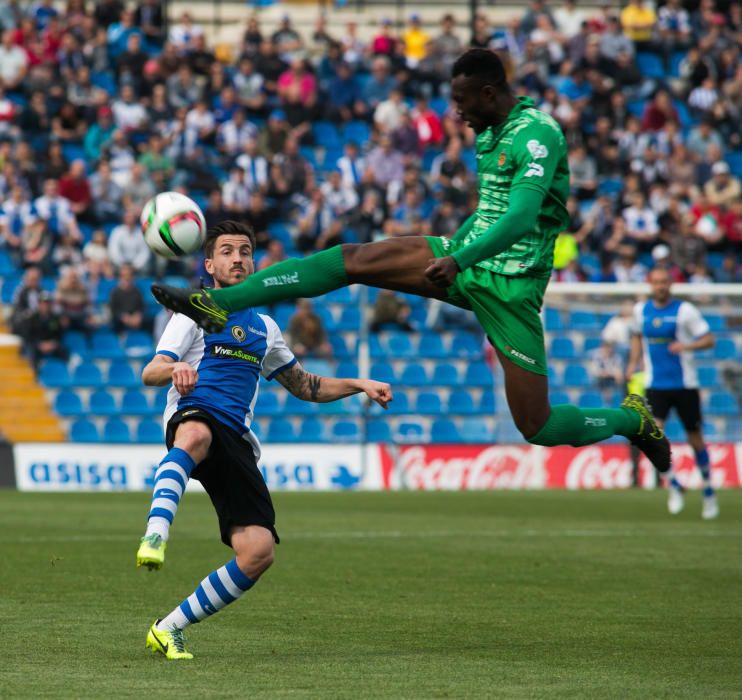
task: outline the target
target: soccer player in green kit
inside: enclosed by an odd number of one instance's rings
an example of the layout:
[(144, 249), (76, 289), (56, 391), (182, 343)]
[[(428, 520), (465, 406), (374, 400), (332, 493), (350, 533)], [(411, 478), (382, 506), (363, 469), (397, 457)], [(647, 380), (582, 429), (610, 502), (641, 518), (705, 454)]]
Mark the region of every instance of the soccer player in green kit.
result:
[(476, 153), (479, 182), (479, 206), (451, 239), (432, 237), (400, 237), (367, 244), (338, 246), (302, 259), (290, 259), (277, 264), (226, 290), (190, 290), (154, 285), (151, 291), (162, 305), (189, 316), (207, 331), (222, 329), (228, 312), (250, 306), (260, 306), (294, 298), (319, 296), (339, 287), (357, 283), (436, 298), (474, 311), (498, 355), (504, 371), (507, 400), (515, 424), (529, 443), (548, 446), (567, 444), (581, 447), (621, 434), (640, 448), (660, 473), (670, 469), (670, 445), (643, 397), (628, 395), (620, 407), (611, 409), (583, 409), (570, 405), (550, 406), (543, 329), (539, 313), (552, 269), (555, 238), (567, 225), (566, 201), (570, 192), (566, 142), (558, 124), (526, 97), (516, 97), (506, 80), (502, 63), (492, 51), (471, 48), (453, 66), (451, 96), (461, 116), (477, 134)]

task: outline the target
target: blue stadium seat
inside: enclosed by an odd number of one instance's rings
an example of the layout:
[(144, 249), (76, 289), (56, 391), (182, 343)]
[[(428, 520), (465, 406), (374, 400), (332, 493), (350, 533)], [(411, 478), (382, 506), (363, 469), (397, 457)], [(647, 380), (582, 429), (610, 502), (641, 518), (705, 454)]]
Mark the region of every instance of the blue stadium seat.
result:
[(581, 394), (578, 403), (579, 408), (586, 409), (601, 408), (605, 406), (602, 395), (598, 392), (594, 391), (586, 391)]
[(75, 368), (73, 375), (73, 383), (78, 386), (85, 387), (100, 387), (104, 385), (100, 369), (95, 364), (89, 363), (82, 363)]
[(267, 433), (267, 441), (272, 443), (293, 442), (297, 442), (295, 430), (291, 422), (284, 418), (275, 418), (270, 421)]
[(742, 151), (740, 150), (727, 153), (725, 159), (734, 175), (739, 178), (742, 178)]
[(429, 105), (432, 110), (436, 112), (439, 116), (443, 116), (447, 111), (449, 106), (449, 102), (447, 98), (443, 97), (434, 97), (430, 99)]
[(397, 441), (401, 443), (420, 443), (425, 441), (425, 433), (424, 426), (416, 422), (411, 422), (402, 422), (397, 426), (396, 435)]
[(161, 424), (153, 420), (146, 419), (140, 421), (137, 427), (136, 440), (139, 443), (146, 443), (153, 444), (162, 443), (164, 440), (164, 432)]
[(371, 358), (376, 359), (380, 359), (387, 358), (387, 352), (383, 342), (378, 334), (371, 334), (369, 337), (369, 353)]
[(167, 404), (167, 396), (171, 387), (170, 386), (166, 386), (161, 388), (156, 392), (155, 397), (153, 403), (153, 410), (157, 413), (163, 413)]
[(639, 70), (645, 77), (660, 79), (664, 80), (666, 76), (665, 70), (662, 61), (658, 55), (654, 53), (644, 52), (638, 52), (636, 55), (636, 63)]
[(117, 336), (113, 332), (100, 330), (93, 333), (91, 341), (91, 356), (96, 358), (107, 359), (119, 359), (124, 357), (124, 353), (121, 347)]
[(418, 363), (410, 363), (404, 367), (399, 381), (402, 385), (411, 386), (427, 386), (429, 382), (428, 376), (424, 366)]
[(126, 335), (124, 342), (124, 350), (127, 357), (138, 358), (148, 357), (154, 354), (155, 345), (151, 335), (143, 331), (129, 331)]
[(72, 424), (70, 431), (70, 440), (74, 442), (89, 442), (93, 443), (100, 442), (100, 436), (97, 426), (92, 421), (85, 419), (79, 419)]
[(592, 383), (592, 382), (585, 367), (577, 364), (571, 364), (566, 367), (564, 374), (563, 384), (568, 387), (589, 387)]
[(355, 302), (355, 293), (353, 287), (344, 286), (329, 292), (322, 297), (324, 299), (329, 303), (338, 304), (350, 304)]
[(567, 392), (556, 390), (550, 390), (549, 397), (551, 405), (559, 405), (570, 404), (571, 402), (569, 394)]
[(360, 415), (362, 411), (362, 402), (361, 395), (355, 395), (342, 400), (317, 404), (318, 410), (321, 415), (328, 416), (337, 416)]
[(107, 442), (122, 443), (127, 443), (131, 442), (131, 436), (129, 427), (124, 421), (119, 418), (111, 418), (106, 423), (104, 427), (103, 440)]
[(74, 386), (66, 363), (61, 360), (55, 359), (47, 359), (41, 364), (39, 372), (39, 380), (41, 384), (48, 387), (58, 388)]
[(294, 248), (294, 240), (290, 229), (285, 222), (275, 221), (268, 225), (268, 231), (271, 238), (278, 240), (282, 243), (287, 251)]
[(738, 414), (740, 410), (735, 399), (734, 395), (727, 391), (715, 391), (709, 396), (707, 412), (716, 415), (730, 416)]
[(276, 416), (281, 414), (281, 408), (277, 393), (265, 391), (260, 391), (254, 410), (254, 414), (258, 416)]
[(63, 390), (58, 393), (54, 401), (54, 409), (57, 414), (61, 416), (68, 417), (83, 416), (86, 412), (84, 409), (79, 395), (70, 390)]
[(325, 430), (325, 425), (323, 420), (316, 418), (308, 418), (303, 420), (300, 429), (298, 438), (300, 442), (318, 443), (326, 441)]
[(343, 142), (354, 141), (361, 145), (365, 144), (369, 140), (370, 132), (369, 126), (365, 122), (357, 121), (351, 121), (344, 125), (342, 132), (342, 138)]
[(355, 356), (348, 349), (344, 337), (338, 333), (329, 334), (328, 339), (332, 347), (333, 355), (336, 359), (345, 359)]
[(317, 404), (300, 399), (288, 393), (285, 400), (283, 410), (286, 415), (291, 416), (309, 416), (318, 413)]
[(454, 335), (451, 344), (450, 355), (462, 358), (477, 358), (483, 356), (483, 348), (482, 339), (470, 333), (463, 332), (459, 332)]
[(474, 401), (470, 392), (463, 390), (458, 390), (451, 393), (449, 397), (447, 409), (450, 414), (457, 414), (468, 415), (475, 414), (477, 410), (474, 405)]
[(329, 376), (333, 374), (333, 364), (327, 360), (313, 357), (309, 357), (302, 360), (302, 365), (306, 371), (319, 376)]
[(415, 412), (419, 414), (430, 415), (440, 415), (442, 412), (441, 400), (439, 394), (432, 392), (420, 392), (417, 397), (415, 405)]
[(368, 442), (384, 443), (388, 443), (392, 442), (391, 430), (388, 422), (381, 420), (376, 420), (368, 422), (366, 438)]
[(473, 443), (490, 443), (494, 442), (494, 437), (485, 420), (481, 418), (470, 417), (462, 420), (460, 430), (461, 437), (464, 442)]
[(66, 331), (63, 336), (63, 344), (71, 354), (75, 354), (84, 358), (88, 356), (89, 348), (86, 335), (79, 331)]
[(665, 423), (664, 429), (667, 437), (670, 442), (682, 442), (686, 440), (685, 432), (682, 425), (677, 418), (673, 417)]
[(736, 359), (736, 348), (734, 340), (730, 338), (718, 338), (713, 349), (713, 354), (715, 359), (721, 360)]
[(339, 420), (332, 427), (331, 439), (335, 442), (350, 443), (358, 443), (360, 440), (360, 430), (357, 422), (349, 420)]
[(556, 337), (552, 340), (549, 352), (549, 357), (556, 359), (575, 359), (577, 355), (575, 349), (574, 344), (571, 338), (563, 337)]
[(263, 439), (264, 431), (262, 422), (259, 420), (253, 420), (250, 425), (250, 430), (258, 440), (262, 441)]
[[(703, 421), (703, 433), (706, 440), (711, 440), (713, 441), (721, 439), (719, 431), (715, 422), (713, 421)], [(726, 440), (730, 439), (728, 434), (724, 436)]]
[(461, 437), (455, 423), (449, 419), (437, 419), (433, 421), (431, 428), (431, 442), (436, 443), (457, 443), (461, 442)]
[(583, 354), (586, 354), (594, 350), (601, 345), (601, 338), (596, 336), (586, 337), (583, 344)]
[(678, 77), (679, 75), (680, 64), (682, 63), (688, 53), (684, 51), (676, 51), (671, 55), (669, 71), (670, 76), (674, 77)]
[(504, 444), (522, 444), (524, 441), (523, 436), (514, 424), (512, 420), (508, 417), (498, 422), (496, 429), (496, 442)]
[(560, 310), (550, 307), (546, 307), (544, 311), (544, 326), (547, 331), (559, 331), (563, 330), (564, 326)]
[(471, 386), (483, 387), (487, 388), (493, 386), (494, 380), (494, 375), (488, 365), (483, 362), (473, 362), (467, 366), (465, 374), (464, 383)]
[(359, 369), (356, 362), (348, 361), (340, 361), (337, 365), (335, 372), (335, 376), (342, 378), (351, 378), (358, 377), (359, 373)]
[(459, 382), (459, 375), (458, 370), (454, 364), (448, 363), (442, 363), (435, 366), (431, 383), (435, 386), (456, 386)]
[(580, 330), (597, 331), (602, 328), (601, 320), (597, 314), (591, 311), (583, 311), (579, 310), (571, 312), (570, 317), (570, 328), (574, 330)]
[(485, 415), (494, 414), (496, 411), (496, 403), (495, 392), (490, 389), (485, 389), (482, 393), (478, 407), (478, 413)]
[(125, 361), (115, 361), (110, 364), (108, 375), (108, 386), (131, 388), (141, 386), (141, 379), (135, 374), (131, 365)]
[(388, 334), (386, 345), (388, 355), (393, 359), (413, 357), (415, 355), (412, 343), (409, 335), (405, 333), (393, 332)]
[[(395, 415), (406, 414), (410, 413), (410, 408), (408, 396), (404, 391), (396, 390), (394, 393), (394, 400), (389, 404), (388, 413)], [(383, 410), (376, 405), (373, 410), (378, 413)]]
[(336, 330), (345, 331), (359, 331), (361, 322), (361, 313), (359, 307), (348, 306), (342, 309), (340, 318), (336, 325)]
[(146, 416), (152, 415), (153, 411), (146, 396), (143, 392), (136, 389), (129, 389), (124, 394), (122, 398), (120, 412), (125, 415)]
[(719, 385), (719, 374), (717, 368), (712, 365), (707, 366), (702, 366), (698, 367), (698, 377), (700, 386), (706, 388), (711, 388)]
[(106, 92), (111, 96), (117, 93), (117, 88), (115, 79), (112, 73), (105, 71), (100, 71), (91, 73), (91, 83), (95, 86)]
[(726, 325), (725, 318), (719, 314), (704, 314), (704, 319), (708, 322), (711, 332), (718, 333), (726, 331)]
[(429, 358), (436, 359), (447, 358), (449, 354), (444, 345), (443, 339), (440, 334), (432, 333), (424, 333), (419, 337), (418, 349), (418, 356), (423, 356)]
[(393, 385), (397, 382), (396, 374), (391, 364), (383, 362), (378, 362), (371, 365), (370, 376), (374, 380), (388, 383)]
[(325, 148), (335, 148), (343, 146), (335, 125), (331, 122), (323, 121), (318, 121), (313, 123), (312, 130), (316, 144)]
[(109, 416), (118, 415), (120, 411), (116, 405), (114, 397), (109, 392), (104, 389), (100, 389), (93, 392), (90, 397), (89, 404), (89, 412), (94, 415)]

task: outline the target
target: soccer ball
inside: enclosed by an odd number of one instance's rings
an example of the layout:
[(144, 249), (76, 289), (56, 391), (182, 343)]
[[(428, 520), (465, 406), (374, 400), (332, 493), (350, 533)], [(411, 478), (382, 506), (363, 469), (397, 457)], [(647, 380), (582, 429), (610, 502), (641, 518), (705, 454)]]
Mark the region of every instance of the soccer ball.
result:
[(165, 192), (156, 195), (145, 204), (140, 217), (141, 226), (146, 243), (153, 252), (165, 258), (175, 258), (193, 253), (201, 247), (206, 234), (206, 224), (204, 216), (198, 205), (188, 197), (177, 192)]

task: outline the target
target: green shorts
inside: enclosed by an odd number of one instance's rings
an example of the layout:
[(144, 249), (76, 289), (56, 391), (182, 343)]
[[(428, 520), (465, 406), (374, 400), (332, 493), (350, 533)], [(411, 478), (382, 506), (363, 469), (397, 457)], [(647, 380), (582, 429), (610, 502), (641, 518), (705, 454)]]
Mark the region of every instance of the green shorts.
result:
[[(540, 315), (544, 295), (549, 279), (526, 276), (510, 276), (499, 274), (477, 266), (472, 266), (457, 275), (453, 284), (447, 291), (447, 302), (473, 311), (491, 343), (515, 364), (536, 374), (547, 375), (547, 369), (543, 327)], [(426, 237), (435, 257), (445, 257), (455, 252), (462, 244), (443, 237)]]

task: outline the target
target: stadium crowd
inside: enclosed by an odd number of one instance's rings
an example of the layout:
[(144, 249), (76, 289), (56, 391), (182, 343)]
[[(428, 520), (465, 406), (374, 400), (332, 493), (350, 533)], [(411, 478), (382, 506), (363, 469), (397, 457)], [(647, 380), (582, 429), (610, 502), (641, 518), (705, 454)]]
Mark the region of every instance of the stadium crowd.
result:
[[(134, 279), (137, 275), (198, 274), (201, 270), (152, 258), (139, 229), (138, 215), (144, 202), (159, 190), (180, 189), (201, 203), (209, 225), (232, 217), (251, 221), (258, 235), (258, 266), (346, 241), (366, 241), (389, 235), (452, 235), (475, 205), (476, 183), (473, 136), (447, 102), (449, 66), (466, 46), (490, 47), (502, 57), (519, 94), (529, 94), (562, 125), (569, 147), (573, 191), (570, 227), (557, 241), (555, 278), (567, 281), (640, 281), (651, 264), (667, 265), (676, 280), (742, 282), (742, 134), (742, 4), (703, 0), (692, 10), (673, 0), (654, 10), (642, 0), (632, 0), (623, 8), (607, 0), (590, 13), (568, 0), (556, 7), (537, 0), (503, 27), (493, 27), (484, 14), (478, 15), (472, 36), (448, 14), (431, 33), (414, 14), (400, 31), (382, 17), (371, 41), (362, 40), (355, 22), (348, 22), (343, 36), (332, 36), (322, 15), (311, 32), (300, 35), (287, 15), (272, 28), (249, 16), (240, 45), (210, 45), (204, 30), (187, 13), (168, 25), (158, 0), (126, 5), (118, 0), (70, 0), (62, 13), (44, 0), (27, 10), (19, 2), (0, 1), (0, 252), (6, 274), (26, 272), (14, 298), (13, 329), (41, 338), (45, 327), (84, 329), (111, 323), (115, 330), (152, 328)], [(112, 288), (109, 310), (95, 307), (102, 281)], [(58, 279), (50, 301), (43, 296), (40, 276)], [(404, 329), (404, 308), (386, 312)], [(58, 322), (39, 322), (39, 316), (57, 315)]]

